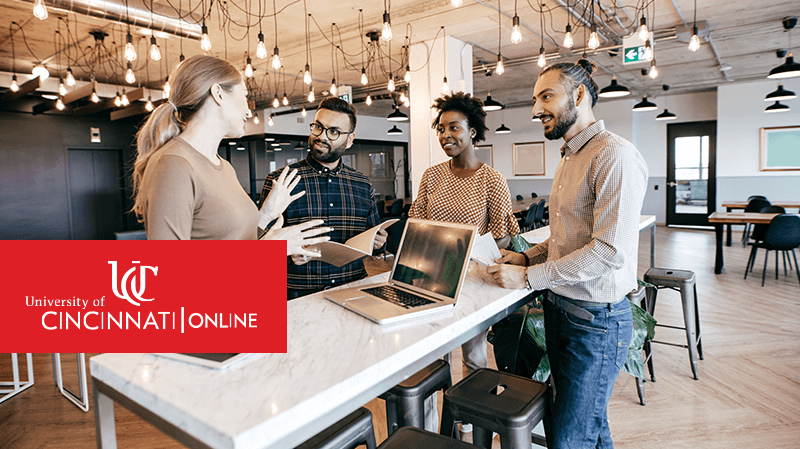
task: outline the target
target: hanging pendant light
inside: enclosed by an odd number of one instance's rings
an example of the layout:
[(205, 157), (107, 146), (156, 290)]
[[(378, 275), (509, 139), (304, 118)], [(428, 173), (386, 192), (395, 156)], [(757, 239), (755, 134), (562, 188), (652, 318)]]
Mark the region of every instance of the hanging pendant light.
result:
[(247, 78), (252, 78), (254, 74), (254, 72), (250, 57), (248, 56), (246, 59), (246, 61), (245, 74)]
[(308, 102), (313, 102), (315, 101), (315, 97), (314, 90), (313, 86), (310, 86), (309, 89), (308, 97), (307, 98)]
[(131, 62), (127, 62), (127, 68), (125, 77), (125, 81), (129, 84), (134, 84), (136, 80), (134, 72), (133, 73)]
[(457, 8), (461, 6), (462, 4), (462, 0), (451, 0), (451, 5), (455, 8)]
[(282, 100), (282, 104), (285, 106), (288, 106), (289, 102), (288, 97), (286, 93), (287, 92), (284, 92)]
[(498, 75), (502, 75), (505, 71), (502, 54), (498, 54), (496, 67), (495, 71)]
[(270, 127), (274, 126), (273, 114), (270, 114), (268, 122), (268, 124)]
[(259, 118), (257, 112), (254, 116), (254, 124), (258, 124), (260, 123)]
[(651, 63), (650, 67), (648, 71), (648, 75), (651, 79), (655, 79), (657, 78), (659, 74), (656, 66), (656, 62), (654, 58), (651, 62)]
[(337, 94), (337, 89), (336, 82), (335, 78), (333, 78), (331, 83), (330, 92), (331, 96), (336, 96)]
[(162, 89), (164, 94), (164, 98), (169, 98), (171, 91), (171, 87), (169, 81), (169, 77), (167, 76), (165, 80), (165, 82)]
[(656, 116), (656, 120), (660, 121), (673, 120), (677, 119), (677, 116), (673, 113), (669, 112), (667, 108), (665, 108), (664, 111)]
[(124, 87), (121, 99), (121, 105), (124, 107), (129, 105), (129, 100), (125, 92)]
[(600, 90), (598, 96), (604, 98), (610, 98), (621, 97), (626, 96), (631, 94), (630, 90), (626, 87), (622, 85), (618, 84), (616, 77), (612, 77), (611, 84), (607, 86)]
[(500, 110), (504, 108), (503, 104), (500, 103), (492, 98), (491, 93), (489, 93), (486, 99), (483, 103), (483, 110), (487, 112), (493, 111)]
[(150, 54), (150, 58), (155, 61), (160, 61), (161, 57), (161, 54), (160, 49), (156, 41), (156, 40), (155, 36), (151, 36), (150, 42), (151, 42), (149, 54)]
[(647, 39), (645, 43), (645, 46), (643, 56), (643, 60), (646, 61), (652, 60), (654, 56), (653, 48), (649, 39)]
[(145, 108), (148, 112), (152, 112), (154, 109), (154, 105), (153, 103), (150, 95), (148, 95), (148, 100), (146, 103)]
[(306, 85), (310, 85), (312, 83), (312, 79), (310, 71), (310, 65), (306, 63), (304, 71), (304, 82)]
[(572, 29), (570, 24), (566, 24), (566, 32), (565, 37), (563, 43), (563, 47), (569, 49), (571, 49), (574, 45), (574, 40), (572, 34)]
[(18, 92), (20, 88), (17, 82), (17, 77), (18, 76), (14, 75), (12, 77), (12, 82), (10, 86), (10, 90), (13, 92)]
[(495, 130), (496, 135), (497, 134), (506, 134), (511, 132), (511, 129), (505, 126), (504, 123), (499, 127)]
[(40, 20), (44, 20), (48, 18), (48, 12), (43, 0), (35, 0), (33, 8), (33, 15)]
[(394, 92), (395, 90), (395, 85), (392, 72), (391, 74), (390, 72), (388, 76), (387, 90), (390, 92)]
[(392, 121), (408, 121), (409, 117), (405, 113), (401, 112), (397, 106), (398, 105), (393, 105), (394, 110), (387, 118), (387, 120)]
[(533, 115), (531, 121), (534, 122), (541, 122), (541, 118), (538, 116)]
[(775, 102), (775, 103), (765, 108), (765, 113), (787, 112), (791, 110), (789, 106), (787, 105), (782, 104), (778, 101)]
[(392, 31), (391, 26), (390, 15), (386, 9), (383, 14), (383, 26), (381, 34), (382, 39), (387, 42), (391, 41), (392, 37)]
[(797, 98), (794, 92), (784, 89), (782, 83), (780, 83), (777, 89), (769, 94), (765, 97), (764, 101), (775, 101), (788, 100), (792, 99)]
[(789, 53), (784, 63), (781, 65), (772, 69), (767, 77), (767, 78), (772, 79), (782, 79), (796, 77), (800, 76), (800, 64), (794, 62), (793, 55)]
[(411, 79), (410, 68), (410, 66), (406, 66), (406, 70), (404, 76), (404, 80), (406, 83), (410, 83)]
[(367, 85), (368, 83), (368, 78), (365, 71), (365, 68), (362, 67), (362, 70), (361, 77), (360, 81), (362, 85)]
[(257, 58), (261, 59), (265, 59), (267, 56), (267, 51), (266, 46), (264, 40), (264, 36), (262, 32), (259, 32), (258, 35), (257, 51), (256, 52)]
[(442, 92), (443, 94), (447, 94), (450, 91), (447, 78), (446, 75), (443, 79)]
[(67, 71), (66, 80), (66, 84), (69, 86), (74, 86), (75, 84), (75, 79), (73, 74), (71, 68), (68, 67)]
[(598, 49), (600, 45), (599, 36), (596, 30), (596, 25), (592, 24), (592, 29), (588, 43), (588, 48), (592, 50)]
[(399, 129), (396, 125), (392, 125), (394, 126), (389, 130), (387, 132), (388, 135), (402, 135), (403, 133), (401, 129)]
[(306, 117), (307, 115), (307, 111), (305, 107), (303, 106), (301, 111), (301, 115), (302, 117)]
[(49, 78), (50, 74), (48, 70), (42, 63), (35, 65), (32, 70), (32, 74), (34, 77), (38, 77), (43, 81)]
[(59, 97), (56, 102), (56, 107), (59, 111), (63, 111), (65, 109), (65, 105), (63, 102), (61, 97), (59, 95)]
[(201, 35), (202, 33), (201, 42), (201, 49), (207, 52), (211, 50), (212, 47), (210, 39), (208, 35), (208, 31), (206, 26), (204, 22), (201, 28)]
[(540, 52), (537, 64), (540, 68), (544, 68), (546, 65), (546, 61), (545, 52), (543, 47), (540, 47)]
[(271, 67), (276, 70), (279, 70), (282, 66), (281, 60), (279, 56), (279, 50), (277, 46), (274, 49), (274, 51), (271, 62)]
[(640, 26), (638, 29), (638, 34), (641, 41), (645, 41), (649, 39), (649, 31), (647, 25), (647, 21), (645, 16), (640, 17)]
[(644, 95), (642, 101), (633, 106), (633, 111), (637, 112), (641, 112), (655, 110), (657, 109), (657, 105), (651, 102), (647, 99), (647, 95)]
[(370, 94), (368, 94), (366, 98), (365, 102), (367, 106), (371, 106), (372, 102), (372, 98)]
[(134, 46), (132, 42), (132, 36), (129, 30), (126, 37), (126, 43), (124, 52), (124, 56), (126, 60), (131, 62), (137, 59), (137, 54)]
[(519, 44), (522, 40), (522, 35), (520, 27), (520, 21), (519, 17), (515, 12), (515, 16), (512, 19), (512, 25), (511, 42), (514, 44)]
[(275, 94), (272, 104), (273, 108), (276, 108), (280, 106), (280, 102), (278, 98), (277, 94)]
[(63, 81), (60, 80), (59, 83), (59, 87), (58, 92), (59, 90), (59, 95), (63, 96), (67, 94), (67, 90), (63, 82)]
[(695, 52), (700, 48), (701, 44), (699, 37), (697, 33), (697, 28), (696, 26), (692, 28), (692, 36), (689, 43), (689, 50), (693, 52)]
[(92, 93), (90, 97), (90, 101), (91, 101), (94, 103), (99, 103), (100, 99), (94, 87), (93, 88)]

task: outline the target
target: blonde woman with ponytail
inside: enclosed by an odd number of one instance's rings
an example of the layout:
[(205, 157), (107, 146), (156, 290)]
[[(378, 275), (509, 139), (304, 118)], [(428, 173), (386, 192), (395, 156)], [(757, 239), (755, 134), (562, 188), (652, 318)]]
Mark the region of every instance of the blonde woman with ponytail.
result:
[(212, 56), (199, 55), (186, 59), (171, 73), (172, 91), (169, 101), (154, 110), (137, 135), (137, 158), (133, 170), (134, 210), (139, 220), (145, 223), (148, 239), (257, 239), (271, 221), (278, 220), (261, 239), (287, 240), (287, 255), (317, 256), (304, 246), (326, 241), (330, 237), (318, 235), (329, 231), (319, 219), (283, 229), (281, 214), (292, 201), (304, 195), (306, 191), (290, 194), (299, 181), (295, 170), (290, 173), (285, 168), (259, 210), (243, 190), (230, 163), (216, 155), (218, 147), (224, 137), (237, 138), (243, 136), (245, 122), (250, 114), (247, 103), (247, 91), (241, 74), (228, 62)]

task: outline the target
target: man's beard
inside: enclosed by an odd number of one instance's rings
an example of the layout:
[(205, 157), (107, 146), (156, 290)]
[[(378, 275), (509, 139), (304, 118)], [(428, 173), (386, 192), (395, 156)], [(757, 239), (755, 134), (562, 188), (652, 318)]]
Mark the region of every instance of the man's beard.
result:
[(574, 99), (570, 97), (568, 101), (567, 107), (558, 112), (557, 116), (553, 118), (556, 122), (552, 129), (544, 134), (547, 139), (552, 140), (556, 140), (561, 139), (577, 120), (577, 110), (575, 106)]
[[(315, 139), (309, 144), (311, 154), (317, 161), (325, 163), (332, 163), (338, 161), (346, 149), (345, 143), (338, 147), (326, 143)], [(317, 142), (328, 147), (328, 151), (324, 154), (313, 147)]]

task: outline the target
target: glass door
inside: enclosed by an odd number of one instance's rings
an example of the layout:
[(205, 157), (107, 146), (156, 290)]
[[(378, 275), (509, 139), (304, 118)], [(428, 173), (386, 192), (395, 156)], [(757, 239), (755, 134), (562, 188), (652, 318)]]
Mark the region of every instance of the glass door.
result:
[(669, 124), (667, 128), (668, 149), (667, 156), (667, 225), (708, 225), (707, 217), (715, 210), (716, 178), (715, 166), (716, 132), (716, 121)]

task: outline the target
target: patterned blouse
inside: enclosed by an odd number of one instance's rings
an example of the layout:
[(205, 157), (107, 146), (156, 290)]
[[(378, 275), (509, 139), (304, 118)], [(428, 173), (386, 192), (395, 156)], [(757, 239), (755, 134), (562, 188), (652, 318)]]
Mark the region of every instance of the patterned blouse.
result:
[(505, 178), (496, 170), (484, 164), (471, 176), (466, 178), (455, 177), (450, 168), (450, 160), (427, 169), (423, 175), (418, 194), (409, 212), (409, 217), (416, 218), (476, 225), (480, 236), (491, 231), (494, 238), (499, 239), (509, 235), (515, 235), (520, 232), (518, 224), (512, 212), (510, 192)]

